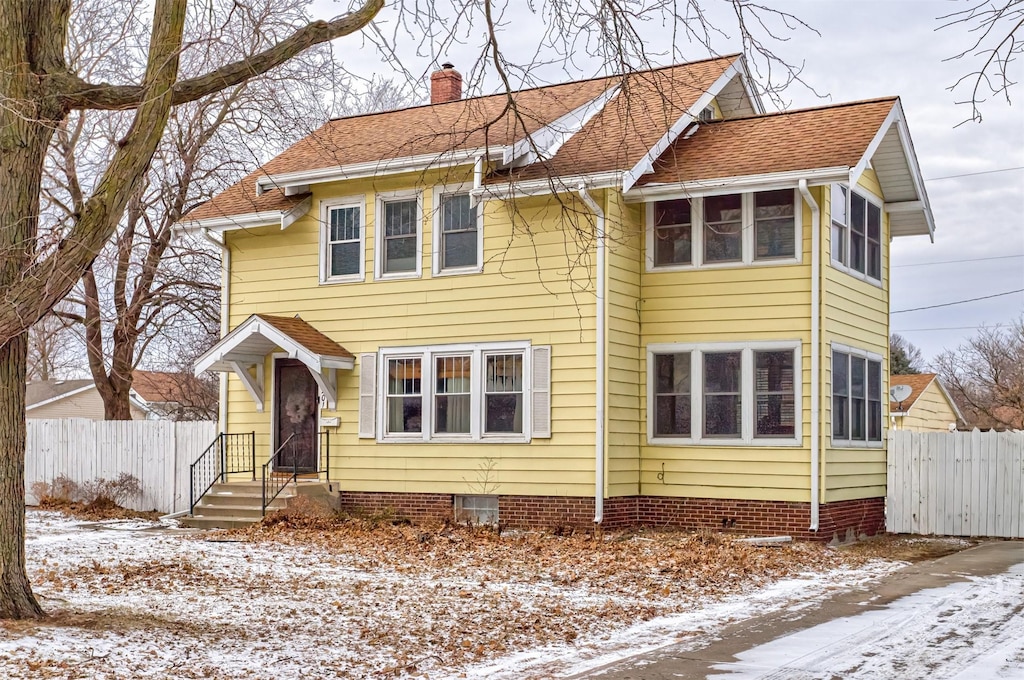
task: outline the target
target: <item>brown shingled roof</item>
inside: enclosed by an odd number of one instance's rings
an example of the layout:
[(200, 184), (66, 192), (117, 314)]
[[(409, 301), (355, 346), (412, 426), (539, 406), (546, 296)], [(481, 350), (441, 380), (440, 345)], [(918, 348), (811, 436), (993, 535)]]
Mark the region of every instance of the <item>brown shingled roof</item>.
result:
[(270, 324), (299, 344), (316, 354), (332, 357), (354, 358), (354, 355), (299, 317), (286, 317), (257, 314), (255, 316)]
[(678, 139), (655, 163), (655, 171), (640, 178), (638, 185), (682, 182), (831, 167), (853, 167), (859, 162), (896, 102), (896, 97), (705, 123), (691, 137)]
[[(936, 373), (924, 373), (920, 374), (894, 375), (890, 376), (890, 387), (897, 385), (906, 385), (911, 387), (912, 391), (909, 397), (900, 402), (890, 402), (889, 409), (890, 413), (908, 412), (913, 406), (916, 401), (936, 377)], [(900, 407), (902, 403), (902, 410)]]
[(518, 116), (510, 112), (506, 93), (339, 119), (330, 121), (239, 182), (188, 214), (185, 219), (193, 221), (265, 211), (286, 210), (302, 200), (303, 196), (285, 197), (279, 189), (256, 196), (255, 182), (258, 177), (414, 156), (440, 154), (450, 151), (509, 145), (589, 102), (617, 84), (622, 88), (618, 96), (562, 146), (546, 166), (529, 167), (519, 172), (524, 177), (630, 169), (667, 130), (740, 57), (733, 55), (615, 77), (604, 77), (513, 92)]

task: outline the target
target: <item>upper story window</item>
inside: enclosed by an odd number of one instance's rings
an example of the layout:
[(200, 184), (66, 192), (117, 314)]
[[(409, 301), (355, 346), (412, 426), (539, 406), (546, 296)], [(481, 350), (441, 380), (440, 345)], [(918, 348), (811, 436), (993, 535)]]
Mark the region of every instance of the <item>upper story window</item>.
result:
[(882, 441), (882, 390), (881, 357), (861, 350), (833, 345), (832, 352), (832, 440), (834, 445), (846, 446), (869, 445), (879, 446)]
[(879, 206), (842, 184), (833, 184), (831, 189), (832, 245), (832, 261), (851, 274), (858, 275), (881, 282), (881, 210)]
[(478, 206), (474, 205), (468, 192), (460, 187), (452, 189), (440, 187), (434, 193), (435, 216), (434, 221), (433, 254), (433, 274), (453, 274), (477, 272), (481, 271), (483, 251), (481, 220)]
[(711, 266), (745, 265), (775, 262), (799, 262), (800, 225), (797, 190), (782, 190), (659, 201), (648, 204), (648, 268), (653, 270)]
[(421, 269), (422, 217), (419, 193), (403, 192), (392, 194), (378, 194), (377, 206), (376, 251), (376, 278), (402, 278), (419, 276)]
[(321, 245), (320, 281), (324, 283), (354, 281), (363, 281), (364, 251), (363, 199), (361, 198), (325, 204), (323, 208), (323, 226), (321, 230)]
[(798, 445), (800, 438), (800, 344), (796, 342), (714, 343), (699, 345), (653, 345), (649, 347), (648, 367), (650, 391), (648, 414), (650, 442), (671, 444)]

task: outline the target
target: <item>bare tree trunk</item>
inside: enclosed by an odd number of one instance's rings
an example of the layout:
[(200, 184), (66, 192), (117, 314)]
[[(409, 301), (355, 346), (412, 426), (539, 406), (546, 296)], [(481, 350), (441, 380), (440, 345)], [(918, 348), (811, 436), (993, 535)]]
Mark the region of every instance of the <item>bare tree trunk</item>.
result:
[(0, 618), (37, 618), (44, 615), (34, 596), (27, 576), (25, 556), (24, 471), (24, 456), (26, 429), (24, 417), (26, 352), (27, 348), (26, 336), (22, 335), (0, 347)]

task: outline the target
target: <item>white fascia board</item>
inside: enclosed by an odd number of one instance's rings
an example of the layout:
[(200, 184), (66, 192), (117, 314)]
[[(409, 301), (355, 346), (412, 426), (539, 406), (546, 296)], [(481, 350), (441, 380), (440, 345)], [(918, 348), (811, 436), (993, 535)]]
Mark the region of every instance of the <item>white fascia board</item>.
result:
[(722, 74), (701, 97), (697, 100), (693, 106), (671, 125), (669, 129), (624, 176), (622, 188), (623, 193), (630, 191), (643, 175), (652, 172), (654, 163), (688, 127), (698, 119), (700, 114), (732, 79), (742, 72), (737, 59)]
[(193, 233), (205, 229), (214, 232), (222, 232), (234, 230), (247, 229), (281, 224), (283, 212), (279, 211), (264, 211), (230, 216), (178, 222), (176, 230), (187, 233)]
[(578, 132), (617, 95), (620, 89), (619, 85), (614, 85), (596, 97), (523, 138), (504, 150), (502, 161), (504, 167), (520, 167), (534, 163), (540, 160), (547, 160), (554, 157), (563, 144)]
[(478, 157), (484, 156), (491, 160), (498, 160), (503, 157), (504, 147), (465, 149), (446, 152), (389, 159), (383, 159), (367, 162), (264, 176), (256, 180), (257, 193), (273, 188), (286, 189), (291, 186), (296, 186), (370, 177), (461, 165), (474, 163)]
[(507, 182), (485, 185), (470, 192), (474, 199), (478, 201), (500, 200), (560, 193), (577, 193), (581, 185), (593, 190), (617, 187), (621, 181), (622, 172), (608, 172), (583, 175), (572, 175), (538, 179), (519, 182)]
[(850, 172), (849, 180), (851, 187), (855, 185), (863, 173), (870, 165), (871, 160), (891, 127), (895, 124), (904, 156), (917, 197), (921, 204), (930, 239), (933, 243), (935, 229), (934, 218), (927, 195), (924, 182), (911, 139), (900, 100), (896, 99), (892, 109), (866, 149), (862, 157)]
[(32, 410), (70, 397), (79, 394), (95, 388), (95, 384), (90, 384), (79, 388), (47, 399), (26, 407), (26, 411)]
[(835, 167), (708, 179), (666, 184), (654, 184), (631, 188), (624, 196), (626, 202), (634, 203), (668, 198), (708, 196), (749, 191), (764, 191), (797, 187), (801, 179), (806, 180), (809, 187), (848, 180), (850, 169), (846, 166)]
[(945, 387), (937, 375), (933, 380), (933, 383), (937, 385), (939, 389), (953, 409), (954, 413), (958, 420), (958, 424), (967, 422), (958, 406)]
[(750, 76), (745, 57), (746, 56), (740, 55), (736, 62), (741, 76), (741, 83), (745, 90), (754, 110), (757, 115), (764, 115), (766, 111), (763, 101), (760, 96), (751, 86), (753, 80)]

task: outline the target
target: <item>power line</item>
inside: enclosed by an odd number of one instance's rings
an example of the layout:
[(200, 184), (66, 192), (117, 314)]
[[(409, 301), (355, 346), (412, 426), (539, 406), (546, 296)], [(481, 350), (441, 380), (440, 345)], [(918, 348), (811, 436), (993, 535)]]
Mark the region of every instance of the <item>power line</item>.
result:
[(893, 265), (893, 268), (908, 267), (913, 267), (950, 264), (1007, 259), (1011, 259), (1024, 257), (1024, 254), (1015, 254), (1017, 255), (996, 256), (990, 257), (972, 258), (956, 260), (938, 261), (933, 262), (915, 263)]
[(958, 174), (946, 176), (925, 179), (925, 181), (934, 181), (982, 175), (998, 173), (1021, 170), (1024, 169), (1024, 166), (1017, 166), (984, 171)]
[(1024, 292), (1024, 289), (1018, 289), (1016, 290), (985, 296), (952, 302), (933, 305), (890, 312), (890, 314), (894, 314), (918, 311), (956, 305), (982, 300), (1005, 296)]

